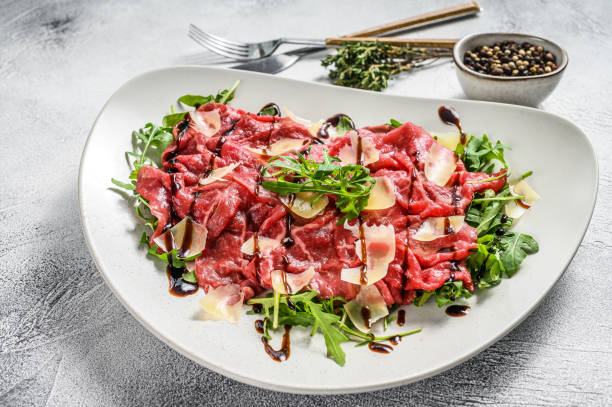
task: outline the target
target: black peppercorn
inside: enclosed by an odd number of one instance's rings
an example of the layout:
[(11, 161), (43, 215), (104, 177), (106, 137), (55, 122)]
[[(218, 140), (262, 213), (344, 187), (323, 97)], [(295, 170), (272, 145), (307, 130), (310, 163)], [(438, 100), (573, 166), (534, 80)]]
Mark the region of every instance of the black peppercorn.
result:
[(539, 75), (552, 72), (558, 68), (556, 64), (556, 57), (552, 53), (541, 46), (537, 46), (526, 42), (519, 44), (513, 41), (503, 41), (488, 45), (477, 46), (473, 50), (464, 52), (463, 62), (468, 68), (481, 73), (497, 76), (528, 76)]

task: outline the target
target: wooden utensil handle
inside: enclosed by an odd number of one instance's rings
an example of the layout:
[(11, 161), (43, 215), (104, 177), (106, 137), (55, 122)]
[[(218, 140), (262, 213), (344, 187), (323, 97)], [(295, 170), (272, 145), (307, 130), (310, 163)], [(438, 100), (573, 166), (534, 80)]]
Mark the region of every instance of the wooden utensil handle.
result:
[(479, 12), (481, 7), (474, 1), (427, 13), (375, 27), (354, 33), (346, 36), (347, 37), (366, 37), (378, 35), (382, 33), (394, 31), (403, 28), (425, 25), (429, 23), (447, 20)]
[(458, 39), (422, 39), (418, 38), (414, 39), (394, 37), (339, 37), (337, 38), (328, 38), (325, 40), (327, 45), (341, 45), (345, 42), (355, 42), (359, 41), (368, 42), (374, 42), (376, 41), (392, 45), (419, 47), (453, 48)]

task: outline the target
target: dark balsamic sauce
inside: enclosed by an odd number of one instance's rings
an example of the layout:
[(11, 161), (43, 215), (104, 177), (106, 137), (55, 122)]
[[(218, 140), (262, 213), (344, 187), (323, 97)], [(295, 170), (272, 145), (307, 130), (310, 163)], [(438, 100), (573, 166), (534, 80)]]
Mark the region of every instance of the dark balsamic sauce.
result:
[(199, 287), (197, 283), (192, 283), (184, 280), (182, 276), (186, 271), (184, 268), (176, 268), (168, 265), (167, 270), (167, 274), (169, 282), (169, 292), (173, 295), (180, 297), (182, 297), (193, 294), (197, 291)]
[(265, 319), (263, 320), (256, 320), (254, 324), (255, 329), (259, 334), (263, 334), (264, 333)]
[(261, 183), (262, 185), (262, 180), (261, 171), (263, 167), (264, 166), (259, 166), (257, 169), (257, 179), (254, 190), (254, 194), (257, 198), (259, 195), (259, 191)]
[(363, 319), (365, 327), (368, 329), (372, 328), (371, 327), (371, 313), (370, 309), (366, 306), (362, 306), (361, 309), (361, 315)]
[(448, 235), (454, 233), (454, 231), (451, 225), (449, 217), (445, 217), (444, 222), (444, 233)]
[(405, 317), (406, 313), (404, 309), (402, 309), (398, 311), (397, 321), (397, 325), (399, 326), (403, 326), (405, 323)]
[(281, 278), (283, 286), (284, 289), (286, 293), (291, 293), (292, 291), (290, 286), (287, 280), (287, 274), (285, 271), (281, 271)]
[(177, 253), (179, 257), (188, 257), (189, 246), (191, 246), (193, 237), (193, 223), (192, 219), (188, 217), (185, 222), (185, 229), (182, 244)]
[(186, 114), (184, 120), (180, 122), (177, 126), (177, 137), (176, 139), (177, 149), (174, 153), (178, 154), (178, 148), (181, 142), (182, 137), (189, 127), (190, 123), (190, 118), (189, 114)]
[(368, 348), (373, 352), (387, 354), (394, 350), (393, 349), (390, 345), (374, 342), (371, 342), (368, 344)]
[(259, 245), (259, 242), (258, 233), (253, 234), (253, 248), (254, 264), (256, 273), (257, 281), (261, 283), (260, 272), (260, 267), (259, 267), (262, 256)]
[(336, 127), (341, 119), (345, 118), (349, 120), (351, 128), (355, 130), (355, 126), (353, 121), (350, 117), (343, 113), (339, 113), (329, 118), (323, 123), (321, 127), (317, 133), (317, 137), (321, 139), (325, 139), (329, 138), (328, 128), (331, 126)]
[(236, 125), (240, 120), (238, 119), (233, 121), (232, 120), (232, 124), (230, 128), (221, 134), (224, 135), (224, 136), (232, 134), (234, 130)]
[[(292, 237), (291, 236), (291, 227), (294, 220), (293, 216), (291, 214), (287, 213), (285, 218), (286, 226), (286, 233), (285, 237), (281, 240), (281, 243), (287, 248), (291, 247), (294, 243), (294, 241)], [(293, 203), (292, 199), (290, 197), (290, 201), (289, 206), (291, 207)], [(295, 198), (295, 194), (291, 194), (291, 195), (293, 197), (293, 201)]]
[(401, 336), (396, 336), (389, 338), (389, 341), (395, 346), (396, 346), (401, 342), (402, 338)]
[(455, 317), (460, 317), (464, 316), (468, 314), (470, 310), (470, 307), (466, 305), (452, 305), (448, 307), (447, 307), (445, 311), (445, 312), (448, 316)]
[(441, 106), (438, 110), (439, 117), (444, 123), (450, 125), (454, 125), (459, 130), (460, 136), (460, 141), (462, 145), (466, 145), (466, 136), (462, 129), (459, 116), (453, 107), (447, 106)]
[(254, 304), (253, 303), (252, 308), (253, 312), (257, 314), (261, 313), (263, 310), (263, 305), (258, 303)]
[(364, 230), (362, 217), (358, 215), (359, 231), (359, 236), (361, 247), (361, 255), (362, 263), (360, 271), (360, 285), (367, 285), (368, 281), (367, 276), (367, 249)]
[[(257, 114), (258, 116), (269, 116), (280, 117), (281, 115), (281, 110), (279, 106), (275, 103), (271, 102), (262, 107)], [(270, 115), (267, 114), (263, 115), (263, 111), (269, 108), (271, 108), (274, 110), (274, 114)]]
[(281, 349), (277, 350), (273, 349), (269, 344), (267, 338), (262, 336), (262, 341), (264, 344), (264, 348), (267, 354), (275, 361), (280, 362), (284, 361), (288, 359), (290, 355), (290, 335), (291, 325), (285, 325), (285, 332), (283, 335)]
[(225, 136), (222, 135), (218, 141), (214, 151), (213, 152), (214, 156), (220, 157), (221, 155), (221, 151), (223, 146), (226, 141), (226, 140)]

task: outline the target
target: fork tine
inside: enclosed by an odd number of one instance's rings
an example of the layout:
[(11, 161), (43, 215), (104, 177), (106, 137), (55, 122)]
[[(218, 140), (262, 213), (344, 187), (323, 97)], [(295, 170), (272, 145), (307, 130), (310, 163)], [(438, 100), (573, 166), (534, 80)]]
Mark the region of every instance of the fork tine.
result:
[(192, 29), (196, 32), (203, 33), (201, 34), (206, 34), (210, 37), (215, 39), (225, 44), (230, 45), (242, 47), (245, 47), (249, 45), (247, 43), (231, 41), (214, 35), (209, 33), (204, 32), (204, 31), (195, 25), (194, 24), (190, 24), (190, 29)]
[(215, 39), (214, 36), (204, 32), (200, 32), (202, 33), (198, 33), (203, 40), (204, 40), (215, 43), (216, 44), (222, 48), (226, 49), (229, 53), (231, 51), (242, 52), (247, 52), (247, 54), (249, 49), (248, 45), (240, 46), (227, 45)]
[(189, 37), (199, 44), (210, 50), (212, 52), (230, 59), (236, 59), (237, 56), (229, 53), (215, 45), (204, 41), (198, 37), (196, 36), (191, 32), (189, 32)]
[(219, 43), (198, 32), (189, 30), (189, 36), (193, 39), (198, 38), (201, 42), (207, 44), (208, 46), (224, 52), (231, 55), (243, 57), (248, 57), (249, 53), (248, 48), (240, 49), (234, 49), (227, 46)]

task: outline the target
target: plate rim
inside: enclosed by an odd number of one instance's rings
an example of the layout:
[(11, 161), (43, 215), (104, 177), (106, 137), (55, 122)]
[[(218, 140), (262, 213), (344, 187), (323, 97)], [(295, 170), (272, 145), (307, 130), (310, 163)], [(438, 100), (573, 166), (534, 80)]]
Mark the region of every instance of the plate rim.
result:
[(79, 215), (86, 243), (98, 271), (115, 296), (134, 318), (153, 335), (175, 351), (202, 366), (222, 375), (246, 384), (273, 391), (297, 394), (345, 394), (366, 392), (390, 388), (408, 384), (433, 376), (455, 367), (485, 350), (505, 336), (528, 317), (536, 309), (566, 271), (581, 245), (592, 220), (599, 190), (599, 168), (598, 157), (591, 141), (584, 131), (571, 121), (556, 114), (530, 107), (503, 103), (453, 98), (432, 98), (378, 93), (365, 90), (349, 88), (340, 88), (334, 85), (275, 76), (261, 73), (240, 71), (240, 73), (256, 77), (273, 77), (281, 82), (306, 84), (317, 87), (340, 89), (350, 92), (372, 94), (404, 100), (423, 101), (437, 100), (446, 103), (458, 102), (476, 105), (500, 105), (521, 111), (536, 111), (540, 114), (549, 115), (576, 129), (588, 147), (593, 159), (595, 182), (589, 216), (583, 227), (578, 244), (564, 266), (562, 271), (545, 289), (543, 295), (525, 312), (517, 317), (502, 330), (488, 340), (480, 347), (465, 353), (451, 362), (439, 365), (408, 378), (373, 383), (366, 386), (341, 387), (307, 386), (300, 387), (283, 384), (278, 384), (242, 375), (206, 360), (182, 347), (179, 343), (174, 342), (168, 338), (131, 307), (127, 299), (121, 296), (117, 289), (101, 266), (101, 260), (92, 243), (93, 239), (85, 214), (83, 190), (83, 165), (89, 150), (88, 149), (93, 134), (101, 117), (117, 94), (133, 82), (140, 80), (148, 75), (162, 73), (166, 71), (180, 71), (185, 69), (205, 72), (210, 71), (222, 71), (237, 72), (229, 68), (189, 65), (172, 65), (149, 70), (132, 77), (123, 83), (109, 96), (97, 115), (88, 133), (79, 162), (78, 187)]

